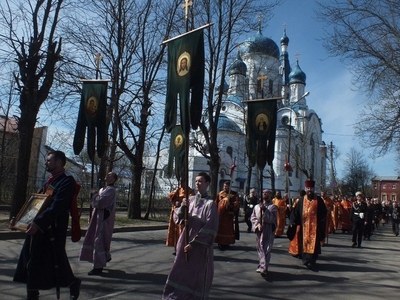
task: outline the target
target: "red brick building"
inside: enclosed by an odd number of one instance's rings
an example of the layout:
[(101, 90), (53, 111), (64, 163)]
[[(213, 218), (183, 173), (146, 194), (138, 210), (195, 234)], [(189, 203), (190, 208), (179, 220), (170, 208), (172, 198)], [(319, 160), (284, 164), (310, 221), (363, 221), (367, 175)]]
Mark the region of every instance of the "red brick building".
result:
[(378, 199), (382, 201), (395, 201), (400, 202), (400, 176), (377, 176), (371, 179), (372, 185), (372, 197)]

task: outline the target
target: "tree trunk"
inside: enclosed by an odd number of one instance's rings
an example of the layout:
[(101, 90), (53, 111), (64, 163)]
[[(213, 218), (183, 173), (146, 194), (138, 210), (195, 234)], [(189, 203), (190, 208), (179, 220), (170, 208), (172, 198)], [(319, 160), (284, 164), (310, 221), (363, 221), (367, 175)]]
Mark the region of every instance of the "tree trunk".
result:
[(145, 216), (144, 217), (145, 220), (148, 220), (152, 205), (154, 192), (155, 184), (157, 173), (157, 169), (159, 161), (160, 155), (159, 155), (163, 138), (164, 137), (165, 129), (165, 125), (162, 129), (161, 135), (157, 146), (157, 155), (153, 171), (152, 182), (150, 189), (149, 198), (148, 204)]
[(16, 184), (14, 190), (13, 197), (10, 214), (10, 218), (16, 216), (21, 208), (25, 202), (27, 197), (27, 185), (29, 177), (29, 165), (31, 153), (31, 147), (33, 136), (34, 129), (36, 122), (37, 111), (24, 109), (25, 110), (21, 110), (21, 117), (18, 124), (19, 136), (19, 144), (18, 148), (19, 150), (18, 154)]
[(218, 180), (219, 172), (219, 166), (220, 168), (219, 161), (219, 157), (216, 159), (211, 157), (210, 166), (210, 173), (211, 181), (209, 190), (210, 196), (213, 199), (215, 199), (219, 190)]
[(142, 166), (140, 163), (140, 166), (133, 166), (132, 169), (132, 179), (131, 183), (132, 189), (131, 198), (129, 202), (128, 213), (128, 218), (135, 219), (141, 219), (141, 184), (142, 170)]

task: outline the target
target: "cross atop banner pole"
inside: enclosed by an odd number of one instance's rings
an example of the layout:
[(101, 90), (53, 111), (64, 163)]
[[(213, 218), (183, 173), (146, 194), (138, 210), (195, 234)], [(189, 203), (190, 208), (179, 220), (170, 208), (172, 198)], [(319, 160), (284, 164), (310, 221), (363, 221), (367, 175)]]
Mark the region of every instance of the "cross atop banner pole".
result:
[[(186, 32), (178, 36), (162, 42), (161, 44), (168, 44), (168, 69), (167, 90), (165, 110), (165, 127), (167, 132), (171, 133), (171, 138), (169, 156), (167, 171), (167, 175), (171, 177), (173, 172), (178, 180), (186, 182), (185, 191), (185, 198), (189, 199), (189, 189), (188, 185), (189, 167), (188, 157), (189, 147), (189, 136), (191, 128), (197, 129), (201, 119), (203, 107), (204, 79), (205, 60), (204, 57), (204, 38), (203, 29), (213, 24), (207, 24), (201, 27), (190, 31), (188, 30), (189, 18), (189, 8), (193, 5), (193, 1), (185, 0), (182, 6), (185, 10)], [(188, 220), (188, 209), (186, 205), (184, 212), (185, 236), (185, 244), (188, 244), (189, 235)], [(187, 252), (185, 254), (186, 261), (188, 259)]]
[[(108, 132), (106, 119), (107, 101), (107, 92), (109, 79), (99, 79), (100, 69), (100, 63), (103, 58), (99, 52), (94, 56), (94, 60), (96, 68), (96, 79), (80, 79), (83, 85), (82, 89), (81, 98), (73, 144), (73, 148), (75, 155), (79, 155), (84, 147), (85, 141), (85, 135), (87, 142), (87, 152), (91, 162), (91, 191), (94, 187), (94, 171), (95, 157), (96, 149), (98, 157), (102, 157), (106, 153)], [(92, 198), (92, 192), (90, 196)]]

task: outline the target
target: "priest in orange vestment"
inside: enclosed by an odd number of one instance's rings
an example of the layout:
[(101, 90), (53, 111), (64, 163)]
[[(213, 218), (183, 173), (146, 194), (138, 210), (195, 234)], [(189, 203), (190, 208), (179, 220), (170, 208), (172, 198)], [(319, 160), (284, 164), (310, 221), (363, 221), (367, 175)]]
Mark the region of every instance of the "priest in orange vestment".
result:
[(275, 196), (276, 197), (272, 199), (272, 203), (278, 207), (277, 227), (275, 231), (275, 237), (281, 237), (284, 232), (285, 227), (286, 223), (286, 212), (287, 206), (286, 199), (282, 198), (281, 193), (280, 191), (276, 191)]
[(227, 180), (224, 184), (223, 190), (219, 192), (215, 201), (217, 205), (219, 218), (219, 222), (218, 233), (215, 239), (215, 242), (218, 243), (218, 248), (221, 250), (226, 250), (228, 246), (235, 243), (235, 231), (234, 216), (238, 213), (240, 206), (240, 200), (236, 192), (232, 191), (230, 188), (230, 182)]
[(325, 236), (327, 210), (323, 200), (315, 194), (314, 189), (315, 182), (311, 180), (306, 180), (305, 185), (306, 195), (298, 200), (300, 201), (293, 210), (290, 219), (290, 224), (300, 225), (298, 240), (299, 250), (302, 261), (305, 266), (311, 269), (314, 269), (319, 254), (321, 254), (321, 246), (320, 242), (324, 240)]
[[(181, 206), (183, 198), (185, 198), (185, 192), (184, 188), (187, 182), (181, 181), (181, 186), (174, 191), (169, 194), (169, 200), (172, 205), (170, 215), (166, 241), (166, 246), (174, 247), (174, 253), (175, 255), (177, 242), (181, 233), (182, 233), (184, 225), (175, 223), (173, 217), (175, 209)], [(193, 189), (189, 188), (189, 196), (194, 195)]]

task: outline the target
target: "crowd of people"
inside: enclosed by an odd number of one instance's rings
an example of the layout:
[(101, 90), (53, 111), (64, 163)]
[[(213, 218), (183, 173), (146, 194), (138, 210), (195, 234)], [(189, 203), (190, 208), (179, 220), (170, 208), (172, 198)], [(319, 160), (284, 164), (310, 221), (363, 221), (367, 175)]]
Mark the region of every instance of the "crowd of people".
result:
[[(274, 241), (276, 237), (286, 236), (290, 239), (288, 253), (300, 259), (305, 266), (310, 269), (315, 269), (317, 260), (322, 251), (322, 247), (329, 243), (328, 236), (341, 230), (344, 233), (351, 233), (351, 247), (361, 248), (362, 240), (370, 240), (375, 229), (391, 222), (394, 235), (399, 235), (400, 208), (395, 201), (390, 205), (386, 202), (380, 203), (357, 192), (354, 197), (343, 197), (328, 195), (323, 192), (318, 196), (314, 188), (315, 182), (308, 179), (305, 183), (305, 189), (300, 191), (297, 197), (290, 199), (286, 193), (282, 196), (280, 190), (273, 195), (271, 190), (263, 189), (260, 199), (255, 189), (251, 189), (249, 195), (242, 197), (230, 188), (230, 182), (225, 182), (222, 191), (218, 193), (217, 198), (208, 200), (213, 212), (212, 230), (207, 230), (206, 241), (202, 246), (204, 251), (196, 255), (196, 261), (206, 265), (211, 264), (208, 269), (213, 269), (213, 265), (209, 259), (213, 254), (213, 241), (218, 245), (218, 249), (225, 250), (237, 240), (237, 218), (239, 210), (243, 207), (244, 221), (248, 233), (255, 232), (255, 243), (259, 261), (256, 270), (266, 279)], [(187, 276), (178, 276), (178, 269), (183, 270), (185, 265), (184, 257), (176, 257), (165, 287), (163, 299), (203, 299), (207, 298), (213, 273), (203, 273), (202, 278), (195, 278), (204, 284), (200, 287), (192, 284)], [(187, 249), (184, 246), (182, 234), (179, 239), (181, 253), (187, 253), (195, 243), (195, 236), (189, 239)], [(192, 205), (197, 197), (191, 195), (188, 206)], [(211, 219), (203, 222), (203, 226), (210, 226)], [(177, 215), (182, 216), (181, 205), (177, 209)], [(195, 232), (203, 232), (198, 227)], [(182, 287), (186, 286), (193, 286), (189, 289)], [(174, 283), (171, 282), (171, 275), (174, 279)], [(186, 266), (191, 265), (187, 261)]]
[[(280, 190), (273, 194), (272, 190), (264, 189), (259, 199), (255, 189), (251, 189), (248, 196), (242, 197), (230, 188), (230, 181), (225, 182), (223, 188), (214, 200), (208, 196), (210, 176), (203, 172), (196, 175), (195, 190), (190, 189), (183, 180), (180, 187), (170, 194), (171, 210), (166, 245), (174, 248), (174, 261), (163, 290), (162, 299), (208, 299), (214, 273), (214, 244), (222, 251), (226, 250), (239, 239), (239, 212), (243, 207), (245, 224), (248, 233), (255, 233), (255, 242), (258, 258), (257, 272), (265, 279), (268, 275), (268, 269), (275, 237), (286, 236), (290, 239), (288, 253), (300, 259), (307, 268), (314, 269), (319, 255), (329, 240), (328, 236), (339, 231), (352, 233), (350, 246), (361, 248), (362, 241), (370, 239), (376, 229), (390, 223), (395, 236), (399, 235), (400, 208), (396, 202), (380, 202), (357, 192), (354, 197), (343, 197), (328, 195), (323, 192), (319, 195), (315, 192), (314, 181), (308, 179), (297, 197), (290, 199), (286, 193), (282, 196)], [(41, 191), (52, 196), (53, 202), (28, 225), (26, 241), (22, 249), (14, 279), (27, 285), (27, 299), (34, 300), (39, 299), (39, 289), (69, 287), (71, 300), (79, 299), (81, 280), (73, 275), (65, 249), (69, 212), (75, 196), (76, 183), (72, 176), (66, 175), (64, 168), (66, 160), (63, 151), (50, 152), (46, 162), (46, 170), (52, 174)], [(105, 178), (106, 186), (97, 192), (93, 191), (91, 202), (93, 210), (79, 258), (92, 263), (94, 268), (87, 275), (100, 275), (107, 262), (111, 260), (110, 247), (115, 216), (116, 192), (114, 184), (119, 177), (113, 172), (109, 172)], [(11, 228), (16, 224), (13, 218), (10, 223)]]

